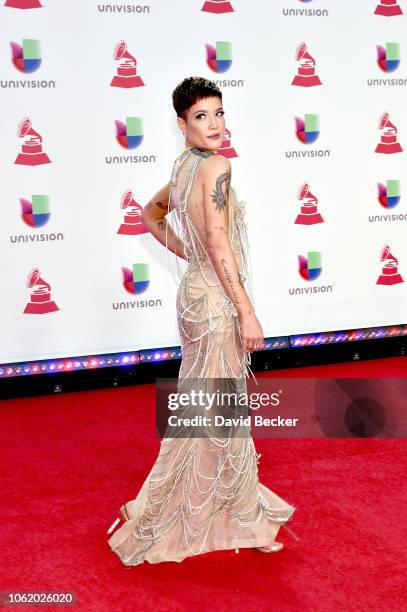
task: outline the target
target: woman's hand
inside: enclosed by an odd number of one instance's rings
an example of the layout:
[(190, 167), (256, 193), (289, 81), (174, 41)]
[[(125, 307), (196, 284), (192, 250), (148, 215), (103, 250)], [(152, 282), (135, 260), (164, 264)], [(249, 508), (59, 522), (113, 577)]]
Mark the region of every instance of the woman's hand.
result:
[(242, 339), (243, 349), (246, 352), (251, 352), (262, 349), (265, 345), (264, 340), (264, 334), (261, 326), (257, 318), (253, 312), (243, 313), (239, 314), (239, 319)]

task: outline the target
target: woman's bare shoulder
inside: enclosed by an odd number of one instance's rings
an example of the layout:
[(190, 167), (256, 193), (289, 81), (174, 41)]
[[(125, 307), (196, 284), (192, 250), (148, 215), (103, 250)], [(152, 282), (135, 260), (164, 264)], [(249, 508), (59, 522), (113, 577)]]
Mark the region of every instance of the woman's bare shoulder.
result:
[(220, 154), (213, 154), (203, 159), (203, 160), (200, 166), (199, 173), (201, 175), (201, 179), (206, 180), (213, 180), (214, 176), (215, 178), (221, 173), (227, 172), (231, 173), (231, 164), (229, 159)]

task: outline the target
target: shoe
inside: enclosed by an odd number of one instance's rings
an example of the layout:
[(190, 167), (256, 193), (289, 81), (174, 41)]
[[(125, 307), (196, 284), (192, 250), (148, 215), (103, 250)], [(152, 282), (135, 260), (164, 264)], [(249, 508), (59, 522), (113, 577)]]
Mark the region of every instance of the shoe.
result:
[(256, 547), (256, 549), (262, 552), (270, 553), (273, 552), (277, 552), (281, 550), (284, 546), (284, 544), (280, 542), (275, 542), (270, 546), (260, 547)]
[(126, 511), (125, 504), (121, 506), (120, 511), (120, 516), (117, 518), (115, 520), (112, 524), (107, 531), (107, 534), (111, 534), (120, 523), (129, 520), (129, 518)]

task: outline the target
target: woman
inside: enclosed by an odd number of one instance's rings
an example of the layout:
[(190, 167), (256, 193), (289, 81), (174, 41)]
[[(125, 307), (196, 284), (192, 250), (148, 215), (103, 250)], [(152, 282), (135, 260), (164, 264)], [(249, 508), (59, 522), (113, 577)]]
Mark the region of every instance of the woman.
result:
[[(177, 114), (179, 126), (185, 137), (185, 148), (175, 161), (170, 182), (158, 192), (143, 210), (142, 219), (155, 237), (171, 251), (187, 261), (188, 265), (180, 277), (176, 306), (182, 353), (182, 359), (177, 388), (178, 392), (229, 390), (246, 392), (246, 377), (253, 374), (250, 368), (250, 353), (265, 346), (262, 328), (254, 313), (243, 201), (239, 202), (231, 185), (231, 166), (229, 160), (217, 153), (226, 130), (221, 92), (214, 82), (198, 77), (190, 77), (181, 82), (173, 91), (173, 105)], [(187, 432), (186, 428), (166, 430), (157, 459), (136, 498), (121, 507), (121, 515), (108, 530), (110, 547), (128, 567), (145, 562), (181, 561), (186, 557), (214, 550), (253, 547), (264, 552), (276, 552), (284, 545), (274, 540), (280, 526), (290, 520), (295, 509), (258, 481), (258, 456), (249, 432), (242, 426), (217, 428), (212, 425)], [(247, 408), (220, 402), (215, 414), (247, 415)], [(189, 405), (183, 409), (182, 417), (199, 414), (199, 408)], [(175, 230), (166, 222), (165, 215), (172, 211)]]

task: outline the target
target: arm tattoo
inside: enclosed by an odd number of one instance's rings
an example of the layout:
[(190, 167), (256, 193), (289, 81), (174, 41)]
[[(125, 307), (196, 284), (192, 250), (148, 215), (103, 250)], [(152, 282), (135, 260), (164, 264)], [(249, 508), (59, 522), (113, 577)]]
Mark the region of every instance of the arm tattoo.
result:
[(168, 200), (163, 200), (154, 202), (154, 201), (151, 200), (145, 205), (144, 210), (151, 208), (154, 206), (156, 206), (162, 210), (167, 211), (168, 211), (169, 207), (168, 206)]
[(214, 227), (213, 230), (208, 230), (206, 230), (206, 235), (207, 239), (211, 239), (214, 234), (214, 230), (219, 230), (225, 234), (227, 234), (227, 232), (224, 226), (222, 225), (220, 226), (214, 226)]
[(223, 173), (217, 177), (216, 182), (216, 186), (211, 195), (213, 201), (216, 205), (215, 210), (222, 212), (227, 205), (231, 178), (231, 174), (229, 170), (227, 172)]
[(166, 227), (166, 222), (165, 220), (161, 220), (157, 223), (157, 227), (160, 231), (164, 231)]
[(237, 295), (235, 291), (233, 279), (232, 279), (230, 270), (227, 268), (226, 261), (223, 257), (221, 261), (227, 279), (231, 288), (235, 301), (236, 304), (241, 303), (241, 301)]

